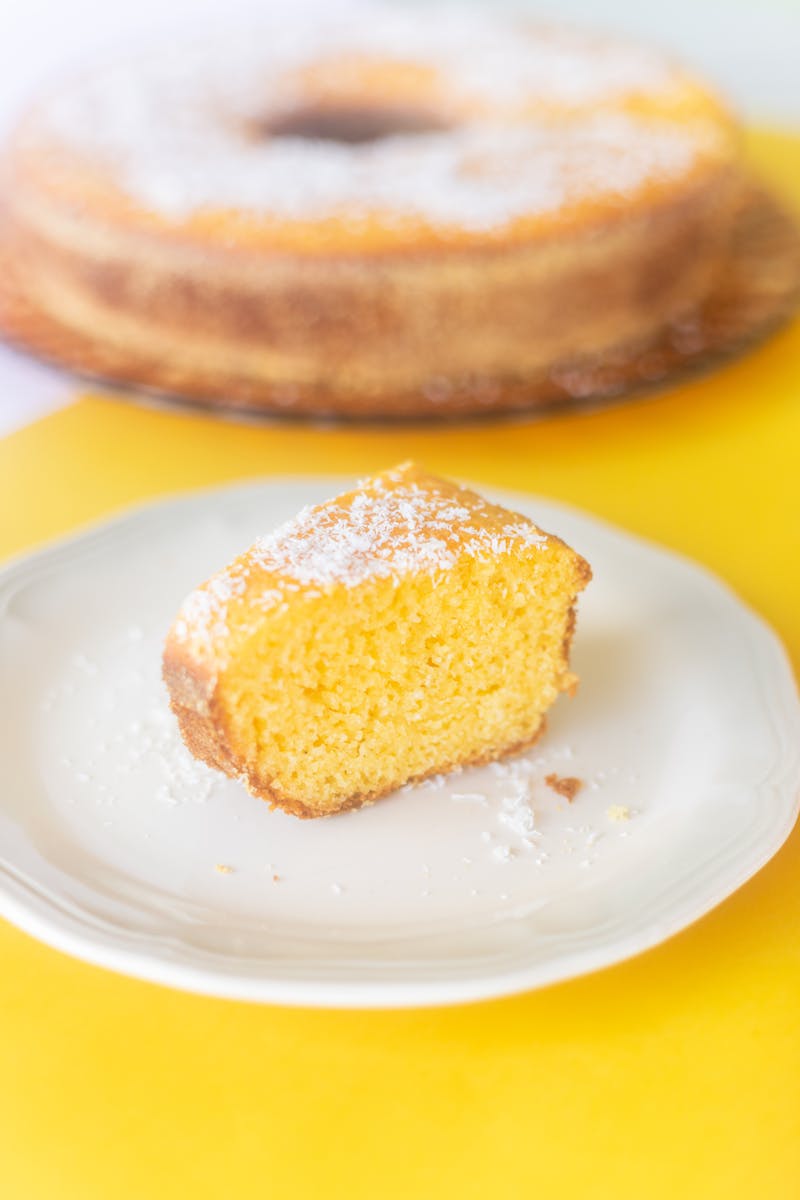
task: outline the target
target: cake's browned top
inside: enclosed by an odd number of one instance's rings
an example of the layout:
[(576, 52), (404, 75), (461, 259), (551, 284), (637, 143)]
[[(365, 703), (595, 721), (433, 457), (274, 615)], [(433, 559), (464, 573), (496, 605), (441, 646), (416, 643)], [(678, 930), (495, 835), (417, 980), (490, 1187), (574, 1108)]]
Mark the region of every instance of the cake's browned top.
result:
[(356, 10), (335, 5), (311, 16), (281, 12), (278, 26), (110, 62), (43, 99), (18, 131), (14, 153), (16, 169), (29, 189), (123, 227), (145, 228), (226, 247), (253, 246), (305, 254), (355, 253), (489, 243), (608, 218), (634, 203), (651, 204), (729, 161), (733, 153), (732, 123), (712, 94), (659, 54), (624, 43), (469, 10), (421, 14), (400, 8)]
[[(541, 548), (559, 540), (539, 529), (531, 519), (487, 501), (473, 491), (426, 473), (410, 461), (373, 477), (355, 489), (321, 505), (305, 509), (297, 517), (254, 545), (185, 600), (169, 637), (200, 659), (218, 659), (223, 650), (226, 634), (245, 606), (255, 604), (259, 611), (279, 610), (299, 593), (316, 594), (337, 587), (353, 587), (370, 580), (401, 577), (410, 573), (436, 574), (449, 568), (462, 556), (486, 558), (503, 553)], [(587, 578), (590, 569), (575, 555)]]

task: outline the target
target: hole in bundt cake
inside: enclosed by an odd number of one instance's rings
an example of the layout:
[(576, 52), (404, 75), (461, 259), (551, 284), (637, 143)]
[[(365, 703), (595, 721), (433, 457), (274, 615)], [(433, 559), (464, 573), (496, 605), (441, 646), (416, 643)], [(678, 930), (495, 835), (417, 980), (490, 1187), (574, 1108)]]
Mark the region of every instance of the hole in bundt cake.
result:
[(259, 136), (331, 141), (349, 144), (369, 143), (393, 136), (434, 132), (446, 129), (448, 125), (431, 112), (410, 107), (372, 107), (308, 105), (285, 111), (258, 122), (255, 129)]

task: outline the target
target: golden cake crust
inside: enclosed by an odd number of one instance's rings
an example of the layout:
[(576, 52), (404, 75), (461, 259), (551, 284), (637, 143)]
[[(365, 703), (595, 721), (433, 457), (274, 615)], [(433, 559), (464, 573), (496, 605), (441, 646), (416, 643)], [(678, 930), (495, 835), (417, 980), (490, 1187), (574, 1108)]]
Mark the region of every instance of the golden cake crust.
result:
[[(391, 417), (510, 410), (529, 406), (550, 374), (623, 347), (640, 352), (672, 321), (693, 312), (712, 288), (727, 244), (739, 187), (737, 140), (732, 123), (713, 96), (665, 61), (617, 44), (484, 19), (482, 38), (503, 49), (513, 84), (489, 74), (475, 34), (474, 84), (458, 63), (453, 30), (433, 27), (405, 44), (405, 58), (381, 43), (322, 51), (312, 42), (278, 73), (262, 133), (249, 95), (225, 97), (224, 120), (210, 105), (217, 79), (203, 58), (196, 92), (184, 92), (169, 75), (134, 64), (122, 81), (141, 90), (141, 111), (132, 130), (115, 117), (115, 75), (111, 68), (60, 92), (34, 109), (15, 134), (4, 168), (8, 245), (23, 274), (30, 310), (63, 328), (64, 358), (96, 373), (165, 391), (261, 410), (305, 414)], [(397, 121), (402, 110), (401, 134), (356, 144), (295, 135), (302, 125), (366, 115)], [(172, 118), (165, 99), (174, 89), (192, 119)], [(573, 75), (548, 77), (547, 64), (564, 60)], [(533, 87), (524, 73), (532, 62), (545, 81)], [(218, 171), (198, 171), (205, 154)], [(267, 200), (253, 199), (259, 179)], [(88, 113), (99, 111), (100, 135)], [(240, 49), (241, 70), (253, 69)]]

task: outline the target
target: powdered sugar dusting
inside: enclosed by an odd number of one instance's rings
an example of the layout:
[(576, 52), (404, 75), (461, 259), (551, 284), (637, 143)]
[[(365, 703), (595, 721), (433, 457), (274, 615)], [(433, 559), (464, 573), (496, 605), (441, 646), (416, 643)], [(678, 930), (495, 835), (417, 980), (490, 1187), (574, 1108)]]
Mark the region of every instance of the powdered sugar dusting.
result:
[[(208, 208), (231, 210), (276, 220), (318, 220), (332, 215), (355, 223), (377, 213), (390, 222), (412, 217), (432, 225), (482, 231), (502, 227), (521, 216), (550, 213), (587, 196), (628, 194), (653, 178), (681, 176), (714, 131), (700, 132), (625, 114), (620, 110), (632, 95), (667, 97), (679, 91), (683, 77), (655, 54), (563, 30), (542, 30), (463, 9), (426, 14), (336, 6), (331, 11), (285, 17), (255, 35), (216, 39), (212, 46), (174, 47), (107, 66), (54, 96), (38, 117), (38, 129), (102, 166), (119, 187), (145, 208), (178, 223)], [(404, 69), (411, 63), (429, 71), (434, 79), (428, 104), (444, 106), (447, 130), (394, 135), (358, 145), (317, 138), (255, 136), (252, 128), (276, 107), (296, 102), (298, 73), (334, 64), (338, 86), (348, 87), (346, 61), (373, 61)]]

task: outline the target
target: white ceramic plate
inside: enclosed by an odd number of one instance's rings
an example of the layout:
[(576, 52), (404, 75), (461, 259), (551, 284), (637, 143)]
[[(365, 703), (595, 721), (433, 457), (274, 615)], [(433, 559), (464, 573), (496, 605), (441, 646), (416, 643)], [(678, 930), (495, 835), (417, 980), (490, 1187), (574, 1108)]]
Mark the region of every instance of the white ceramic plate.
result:
[[(0, 748), (4, 777), (0, 814), (0, 913), (43, 941), (83, 959), (161, 983), (228, 997), (308, 1005), (391, 1006), (453, 1002), (520, 991), (596, 969), (653, 946), (724, 900), (776, 852), (796, 820), (800, 787), (800, 716), (793, 680), (781, 647), (764, 624), (703, 570), (577, 513), (528, 496), (499, 497), (570, 541), (592, 563), (596, 577), (582, 599), (573, 661), (583, 681), (576, 699), (556, 705), (546, 738), (523, 758), (406, 788), (369, 809), (313, 823), (278, 814), (190, 758), (179, 741), (160, 679), (161, 640), (181, 599), (191, 587), (276, 523), (341, 488), (341, 480), (257, 483), (167, 500), (13, 563), (0, 574)], [(544, 782), (550, 773), (580, 778), (585, 784), (571, 804)]]

